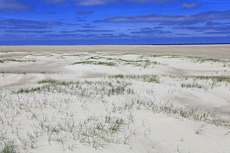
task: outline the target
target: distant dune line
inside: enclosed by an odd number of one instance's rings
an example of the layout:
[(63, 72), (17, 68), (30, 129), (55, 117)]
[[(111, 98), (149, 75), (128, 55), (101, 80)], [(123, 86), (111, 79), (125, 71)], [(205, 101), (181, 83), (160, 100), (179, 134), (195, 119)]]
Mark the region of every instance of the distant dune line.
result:
[(192, 56), (203, 57), (207, 58), (222, 59), (230, 59), (230, 44), (218, 44), (216, 45), (87, 45), (65, 46), (0, 46), (0, 51), (11, 51), (42, 52), (53, 52), (58, 53), (77, 52), (75, 53), (82, 52), (99, 52), (120, 53), (120, 54), (127, 53), (138, 53), (157, 55), (171, 55)]

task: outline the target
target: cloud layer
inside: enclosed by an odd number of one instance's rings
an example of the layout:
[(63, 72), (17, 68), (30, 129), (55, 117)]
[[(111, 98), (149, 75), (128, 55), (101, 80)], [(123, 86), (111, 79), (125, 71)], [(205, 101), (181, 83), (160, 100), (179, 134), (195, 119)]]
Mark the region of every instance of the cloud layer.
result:
[(182, 25), (194, 24), (199, 22), (212, 20), (217, 19), (229, 19), (230, 15), (230, 10), (225, 10), (227, 11), (210, 11), (197, 14), (193, 15), (176, 16), (174, 15), (158, 15), (154, 14), (142, 16), (121, 17), (113, 17), (102, 20), (97, 20), (94, 22), (109, 22), (118, 23), (123, 22), (123, 23), (127, 22), (131, 23), (140, 22), (157, 22), (162, 24), (163, 25), (173, 25), (177, 24)]
[[(53, 25), (60, 25), (64, 24), (64, 23), (57, 21), (43, 21), (45, 22), (30, 20), (12, 19), (6, 19), (4, 20), (0, 20), (0, 25), (4, 25), (13, 26), (18, 29), (22, 29), (27, 28), (31, 29), (32, 28), (38, 29), (45, 28), (48, 26)], [(12, 28), (11, 26), (10, 28)]]
[(19, 1), (17, 0), (0, 0), (0, 12), (12, 12), (10, 13), (14, 12), (12, 13), (27, 11), (33, 11), (33, 7), (28, 5), (25, 2), (24, 4), (24, 0)]
[(92, 6), (99, 5), (114, 4), (126, 3), (133, 4), (149, 3), (155, 3), (162, 4), (173, 3), (181, 1), (187, 1), (185, 0), (77, 0), (76, 3), (76, 5), (81, 6)]
[(189, 9), (198, 8), (202, 6), (202, 4), (198, 3), (194, 3), (188, 4), (184, 3), (184, 4), (180, 6), (180, 8), (185, 9)]
[(157, 30), (154, 28), (144, 27), (146, 28), (141, 28), (140, 30), (131, 32), (131, 34), (143, 34), (148, 35), (163, 34), (168, 34), (173, 33), (169, 31)]
[[(183, 1), (187, 1), (185, 0), (30, 0), (30, 2), (40, 2), (44, 4), (56, 4), (59, 6), (71, 6), (69, 5), (74, 4), (77, 6), (88, 6), (86, 7), (93, 6), (97, 6), (111, 4), (120, 4), (125, 3), (134, 4), (153, 3), (163, 4), (172, 3)], [(0, 0), (0, 12), (18, 12), (29, 11), (33, 11), (34, 8), (26, 2), (28, 2), (28, 0)]]
[[(162, 40), (167, 41), (167, 38), (175, 38), (182, 37), (187, 38), (192, 37), (230, 37), (230, 10), (227, 6), (229, 0), (222, 0), (221, 3), (216, 1), (202, 1), (180, 0), (0, 0), (0, 39), (12, 41), (15, 40), (24, 40), (28, 41), (35, 40), (45, 40), (49, 41), (50, 39), (59, 40), (77, 40), (86, 39), (95, 41), (96, 40), (103, 39), (110, 43), (110, 40), (121, 39), (133, 41), (138, 39), (140, 40), (162, 38)], [(219, 38), (215, 39), (219, 41)]]

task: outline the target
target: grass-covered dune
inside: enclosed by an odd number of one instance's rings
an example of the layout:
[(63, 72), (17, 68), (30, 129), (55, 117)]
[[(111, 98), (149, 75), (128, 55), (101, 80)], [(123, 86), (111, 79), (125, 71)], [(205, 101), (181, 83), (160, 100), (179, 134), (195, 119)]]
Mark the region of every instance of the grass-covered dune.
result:
[[(183, 153), (203, 153), (230, 152), (230, 58), (211, 58), (214, 54), (198, 56), (184, 55), (174, 55), (159, 53), (155, 54), (141, 53), (131, 53), (119, 50), (119, 53), (105, 52), (103, 46), (101, 51), (68, 52), (64, 50), (59, 52), (51, 51), (41, 51), (23, 51), (13, 50), (11, 46), (7, 49), (0, 51), (0, 152), (6, 153), (11, 152), (110, 152), (122, 152)], [(207, 52), (201, 49), (201, 53)], [(142, 47), (145, 52), (146, 46)], [(197, 52), (190, 52), (191, 55)]]

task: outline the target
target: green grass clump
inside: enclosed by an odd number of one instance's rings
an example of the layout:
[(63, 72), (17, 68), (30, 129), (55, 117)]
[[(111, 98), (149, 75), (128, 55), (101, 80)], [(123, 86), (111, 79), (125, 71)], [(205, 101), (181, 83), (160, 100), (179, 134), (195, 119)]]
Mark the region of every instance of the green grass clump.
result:
[(63, 86), (67, 85), (74, 84), (79, 84), (79, 82), (71, 82), (73, 81), (67, 82), (63, 81), (49, 80), (42, 80), (37, 83), (39, 84), (45, 84), (46, 83), (60, 85), (65, 85)]
[(111, 62), (99, 62), (96, 64), (101, 65), (113, 66), (117, 65), (115, 63)]
[(120, 78), (122, 79), (126, 76), (122, 74), (121, 74), (117, 74), (119, 75), (109, 76), (109, 78)]
[(10, 141), (4, 144), (4, 148), (0, 151), (0, 153), (16, 153), (16, 151), (14, 149), (14, 145), (13, 141)]
[(32, 92), (41, 91), (42, 88), (41, 87), (37, 87), (35, 88), (27, 89), (23, 89), (23, 88), (19, 90), (16, 92), (17, 94), (22, 93), (28, 93)]
[(214, 59), (210, 59), (212, 58), (207, 59), (203, 58), (205, 59), (197, 59), (198, 62), (202, 63), (207, 61), (210, 62), (210, 61), (213, 62), (224, 62), (222, 60)]
[(109, 76), (109, 78), (116, 78), (125, 79), (129, 79), (140, 80), (146, 82), (152, 82), (159, 83), (158, 77), (155, 75), (129, 75), (117, 74), (119, 75)]
[(91, 97), (97, 95), (105, 95), (110, 96), (115, 95), (130, 94), (134, 94), (134, 90), (128, 87), (132, 83), (128, 83), (121, 81), (117, 82), (113, 82), (93, 81), (87, 81), (87, 80), (80, 82), (79, 81), (75, 82), (61, 82), (53, 80), (43, 80), (38, 82), (38, 84), (46, 84), (40, 87), (29, 88), (25, 88), (27, 89), (22, 88), (16, 91), (12, 91), (12, 93), (18, 94), (29, 93), (35, 93), (33, 92), (42, 93), (63, 93), (73, 95), (78, 95), (82, 97)]
[(9, 62), (35, 62), (35, 60), (23, 60), (9, 59), (2, 59), (1, 61), (0, 59), (0, 63)]
[(189, 56), (185, 56), (188, 58), (197, 60), (195, 61), (198, 62), (202, 63), (207, 62), (220, 62), (224, 63), (228, 61), (218, 59), (208, 58), (199, 57)]
[(78, 64), (93, 64), (95, 62), (91, 61), (85, 61), (81, 62), (77, 62), (73, 63), (73, 65)]
[(1, 53), (5, 53), (12, 52), (14, 51), (9, 51), (5, 50), (7, 51), (0, 51)]
[(226, 82), (230, 83), (230, 78), (229, 77), (225, 77), (219, 76), (221, 77), (217, 76), (198, 76), (194, 78), (201, 79), (206, 79), (206, 80), (210, 79), (217, 82)]
[(121, 62), (125, 62), (122, 64), (129, 65), (141, 66), (143, 62), (143, 67), (145, 68), (151, 65), (152, 64), (156, 65), (160, 65), (161, 64), (155, 61), (145, 60), (126, 60), (119, 58), (118, 61)]
[(182, 83), (181, 86), (183, 88), (202, 88), (202, 86), (198, 84), (186, 84)]
[(112, 66), (116, 66), (116, 63), (112, 62), (102, 62), (88, 61), (83, 61), (81, 62), (77, 62), (73, 63), (73, 65), (78, 64), (88, 64), (99, 65)]

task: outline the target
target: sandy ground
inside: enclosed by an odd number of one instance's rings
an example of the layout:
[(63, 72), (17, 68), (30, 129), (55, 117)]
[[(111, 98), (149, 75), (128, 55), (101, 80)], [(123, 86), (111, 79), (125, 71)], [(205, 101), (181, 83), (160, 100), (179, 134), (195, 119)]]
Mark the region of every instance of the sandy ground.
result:
[(5, 51), (10, 50), (14, 51), (39, 52), (48, 52), (59, 53), (76, 52), (74, 53), (81, 52), (98, 52), (119, 53), (121, 54), (126, 53), (131, 53), (159, 55), (174, 55), (191, 56), (195, 56), (208, 58), (223, 59), (230, 59), (230, 44), (225, 44), (227, 45), (99, 45), (83, 46), (77, 45), (79, 46), (0, 46), (0, 51)]
[(229, 45), (189, 46), (146, 46), (141, 46), (0, 46), (0, 124), (0, 150), (10, 148), (18, 152), (131, 152), (138, 153), (142, 152), (163, 153), (214, 153), (221, 152), (230, 153), (230, 58)]

